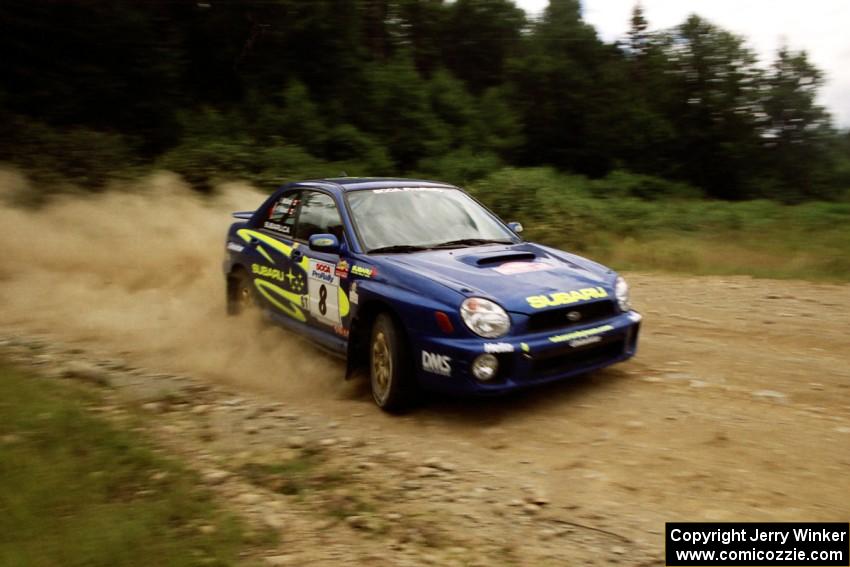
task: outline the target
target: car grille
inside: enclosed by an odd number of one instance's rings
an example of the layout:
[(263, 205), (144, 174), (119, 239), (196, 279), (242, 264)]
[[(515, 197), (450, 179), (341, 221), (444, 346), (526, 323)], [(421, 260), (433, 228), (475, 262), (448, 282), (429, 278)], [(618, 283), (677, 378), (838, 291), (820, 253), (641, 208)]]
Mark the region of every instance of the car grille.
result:
[(604, 344), (598, 344), (582, 348), (575, 348), (567, 347), (546, 353), (543, 358), (534, 359), (532, 367), (532, 377), (540, 378), (556, 374), (593, 366), (618, 357), (624, 353), (626, 341), (625, 337), (619, 337)]
[[(613, 317), (617, 313), (614, 302), (609, 300), (604, 300), (550, 310), (532, 314), (528, 321), (528, 332), (534, 332), (565, 328), (576, 325), (582, 325), (592, 322)], [(571, 321), (568, 317), (569, 312), (577, 312), (581, 317), (576, 321)]]

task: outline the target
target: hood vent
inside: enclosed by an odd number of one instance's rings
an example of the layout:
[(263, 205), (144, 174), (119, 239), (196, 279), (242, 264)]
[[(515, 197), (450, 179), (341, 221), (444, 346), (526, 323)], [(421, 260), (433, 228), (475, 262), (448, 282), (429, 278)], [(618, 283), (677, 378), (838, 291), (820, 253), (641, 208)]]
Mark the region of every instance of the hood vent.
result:
[(501, 254), (481, 257), (477, 259), (476, 264), (480, 266), (499, 264), (506, 262), (523, 261), (532, 261), (536, 259), (536, 255), (532, 253), (510, 253), (508, 254)]

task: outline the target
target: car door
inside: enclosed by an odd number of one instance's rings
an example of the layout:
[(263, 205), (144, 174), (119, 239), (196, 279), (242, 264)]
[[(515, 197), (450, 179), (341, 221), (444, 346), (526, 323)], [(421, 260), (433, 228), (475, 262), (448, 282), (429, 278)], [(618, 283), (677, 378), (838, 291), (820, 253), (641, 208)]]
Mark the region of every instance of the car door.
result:
[(251, 276), (265, 308), (272, 312), (305, 324), (308, 318), (307, 274), (308, 260), (303, 254), (302, 247), (294, 240), (296, 223), (301, 203), (301, 191), (296, 189), (284, 192), (271, 203), (258, 220), (255, 228), (246, 231), (247, 251), (249, 255)]
[(347, 279), (348, 273), (347, 262), (338, 254), (325, 253), (310, 249), (308, 243), (311, 236), (318, 234), (333, 234), (339, 240), (341, 250), (346, 251), (344, 228), (336, 202), (331, 195), (320, 191), (301, 190), (299, 211), (295, 231), (295, 240), (307, 258), (307, 307), (309, 314), (309, 324), (318, 330), (344, 338), (348, 337), (350, 307), (347, 292)]

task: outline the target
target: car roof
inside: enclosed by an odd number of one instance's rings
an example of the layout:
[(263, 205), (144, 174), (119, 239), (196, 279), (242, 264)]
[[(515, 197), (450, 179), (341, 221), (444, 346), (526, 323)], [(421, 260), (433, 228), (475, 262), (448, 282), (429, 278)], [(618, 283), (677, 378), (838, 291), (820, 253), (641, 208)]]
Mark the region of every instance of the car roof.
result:
[(339, 177), (333, 178), (319, 179), (300, 181), (287, 184), (286, 188), (297, 187), (313, 187), (344, 192), (360, 190), (403, 187), (428, 187), (457, 188), (449, 183), (429, 180), (385, 177)]

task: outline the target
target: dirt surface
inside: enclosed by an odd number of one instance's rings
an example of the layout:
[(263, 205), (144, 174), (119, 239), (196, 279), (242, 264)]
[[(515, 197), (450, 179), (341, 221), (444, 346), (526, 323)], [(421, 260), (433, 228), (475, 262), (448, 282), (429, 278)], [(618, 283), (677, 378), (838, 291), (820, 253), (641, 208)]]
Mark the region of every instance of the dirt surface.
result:
[[(634, 360), (586, 377), (498, 399), (479, 400), (431, 399), (411, 415), (390, 418), (374, 408), (363, 381), (343, 382), (341, 365), (278, 329), (224, 317), (221, 261), (226, 211), (254, 207), (260, 196), (241, 187), (203, 204), (176, 188), (173, 179), (163, 178), (143, 195), (119, 194), (57, 203), (35, 213), (4, 207), (3, 257), (0, 266), (0, 329), (5, 347), (56, 374), (96, 374), (113, 388), (117, 415), (134, 403), (159, 416), (150, 426), (163, 442), (195, 464), (227, 501), (284, 534), (278, 548), (261, 551), (269, 564), (336, 564), (343, 559), (376, 564), (662, 564), (664, 521), (848, 521), (850, 509), (850, 286), (732, 278), (629, 274), (636, 308), (645, 315), (638, 355)], [(304, 490), (288, 495), (264, 471), (264, 465), (323, 454)]]

